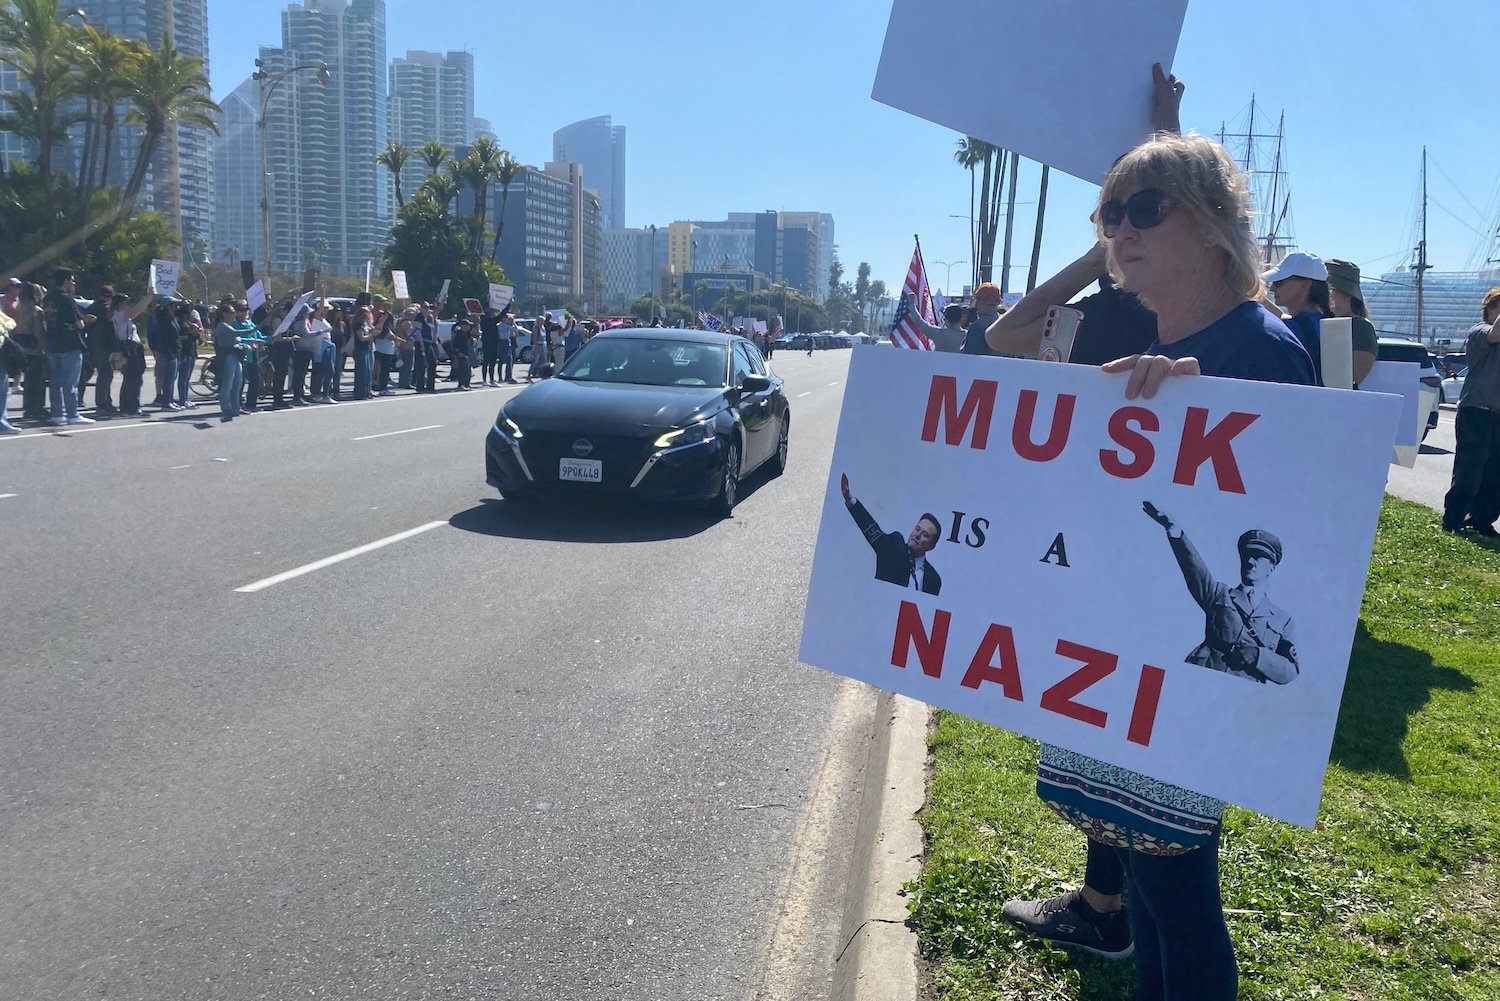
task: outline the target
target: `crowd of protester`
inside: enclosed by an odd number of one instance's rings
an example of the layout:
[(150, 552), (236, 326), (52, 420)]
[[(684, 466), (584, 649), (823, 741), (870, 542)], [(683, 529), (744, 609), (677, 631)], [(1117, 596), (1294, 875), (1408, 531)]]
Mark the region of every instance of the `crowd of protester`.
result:
[[(546, 378), (602, 329), (600, 323), (561, 312), (539, 314), (529, 328), (509, 309), (478, 310), (473, 300), (465, 300), (450, 323), (438, 323), (439, 304), (419, 302), (394, 310), (384, 295), (363, 293), (353, 299), (308, 299), (294, 294), (252, 310), (246, 299), (227, 296), (212, 304), (150, 295), (137, 302), (106, 284), (93, 291), (92, 302), (80, 298), (74, 272), (61, 267), (52, 276), (52, 288), (12, 278), (0, 298), (0, 434), (19, 434), (22, 425), (52, 427), (89, 424), (112, 417), (143, 417), (198, 408), (194, 389), (206, 402), (216, 396), (222, 422), (243, 414), (395, 395), (398, 391), (436, 393), (440, 376), (455, 392), (473, 389), (477, 369), (480, 386), (495, 387)], [(5, 419), (5, 405), (13, 384), (20, 387), (24, 405), (17, 424)], [(141, 396), (149, 372), (155, 396), (145, 404)], [(92, 384), (92, 417), (86, 414)]]

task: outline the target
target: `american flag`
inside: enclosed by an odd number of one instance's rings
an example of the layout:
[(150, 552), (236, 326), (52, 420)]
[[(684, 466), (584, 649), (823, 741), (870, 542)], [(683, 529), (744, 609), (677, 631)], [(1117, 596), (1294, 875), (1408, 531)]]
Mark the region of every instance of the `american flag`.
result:
[(914, 313), (929, 324), (936, 325), (936, 320), (931, 293), (920, 248), (918, 243), (908, 270), (903, 290), (898, 304), (891, 336), (892, 346), (921, 350), (933, 351), (933, 344), (912, 319)]
[(723, 324), (719, 317), (713, 314), (702, 311), (700, 311), (699, 316), (700, 324), (706, 329), (712, 331), (722, 331)]

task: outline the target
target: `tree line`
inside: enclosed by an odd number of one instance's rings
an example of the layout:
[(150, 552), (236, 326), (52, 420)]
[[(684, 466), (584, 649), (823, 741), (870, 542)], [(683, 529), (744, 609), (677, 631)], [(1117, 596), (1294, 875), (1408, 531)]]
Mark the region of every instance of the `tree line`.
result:
[[(219, 131), (203, 60), (180, 54), (169, 36), (154, 48), (85, 23), (73, 23), (80, 12), (61, 8), (59, 0), (6, 0), (0, 7), (0, 61), (15, 68), (23, 87), (4, 94), (0, 130), (16, 133), (34, 154), (29, 162), (14, 161), (0, 179), (0, 273), (35, 279), (63, 261), (79, 270), (83, 287), (109, 280), (132, 292), (145, 285), (149, 261), (180, 240), (159, 213), (135, 211), (152, 162), (169, 131), (181, 123)], [(122, 125), (139, 129), (141, 141), (128, 170), (111, 171), (120, 155)], [(58, 170), (60, 152), (74, 153), (66, 169)], [(124, 176), (123, 184), (110, 184), (110, 175)]]

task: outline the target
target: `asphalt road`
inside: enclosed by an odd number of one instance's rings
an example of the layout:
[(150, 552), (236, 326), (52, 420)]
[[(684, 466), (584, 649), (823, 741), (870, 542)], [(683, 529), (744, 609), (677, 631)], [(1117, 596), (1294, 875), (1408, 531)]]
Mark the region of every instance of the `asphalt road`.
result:
[(1388, 477), (1387, 490), (1391, 494), (1429, 506), (1438, 511), (1442, 510), (1444, 497), (1449, 487), (1452, 474), (1456, 411), (1451, 405), (1440, 408), (1438, 426), (1430, 431), (1422, 444), (1414, 468), (1408, 469), (1392, 464)]
[(577, 999), (817, 998), (828, 993), (873, 696), (867, 689), (797, 664), (801, 611), (849, 352), (778, 356), (794, 410), (790, 471), (778, 480), (755, 479), (732, 520), (684, 510), (511, 509), (483, 483), (482, 438), (510, 388), (256, 414), (223, 426), (207, 408), (175, 417), (0, 439), (0, 559), (5, 569), (0, 644), (0, 999), (476, 998)]

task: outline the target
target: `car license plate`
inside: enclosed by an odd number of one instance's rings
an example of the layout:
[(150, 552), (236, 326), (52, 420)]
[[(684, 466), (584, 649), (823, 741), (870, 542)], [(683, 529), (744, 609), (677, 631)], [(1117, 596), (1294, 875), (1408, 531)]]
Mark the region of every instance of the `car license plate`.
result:
[(602, 483), (602, 460), (593, 459), (560, 458), (559, 480), (563, 481), (573, 481), (593, 483)]

